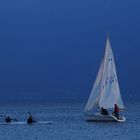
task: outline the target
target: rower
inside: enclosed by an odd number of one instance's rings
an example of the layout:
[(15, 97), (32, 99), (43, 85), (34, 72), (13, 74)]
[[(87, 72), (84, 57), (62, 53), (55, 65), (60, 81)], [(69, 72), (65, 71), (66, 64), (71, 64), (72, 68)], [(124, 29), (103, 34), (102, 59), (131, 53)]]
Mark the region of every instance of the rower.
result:
[(5, 116), (5, 120), (8, 124), (9, 123), (13, 120), (8, 116), (6, 118)]
[(36, 123), (36, 122), (33, 118), (30, 112), (29, 114), (29, 118), (28, 116), (27, 123), (29, 124)]

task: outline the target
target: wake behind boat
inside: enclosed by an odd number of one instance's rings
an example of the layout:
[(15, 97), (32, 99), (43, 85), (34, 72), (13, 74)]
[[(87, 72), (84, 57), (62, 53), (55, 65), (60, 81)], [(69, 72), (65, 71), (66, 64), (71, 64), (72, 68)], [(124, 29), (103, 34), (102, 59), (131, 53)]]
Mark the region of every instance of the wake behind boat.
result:
[(35, 125), (42, 124), (46, 124), (50, 125), (53, 124), (53, 121), (39, 121), (35, 120), (31, 113), (29, 112), (28, 111), (29, 117), (28, 116), (27, 121), (20, 121), (16, 119), (9, 116), (1, 115), (0, 116), (0, 117), (4, 118), (4, 121), (6, 122), (0, 122), (0, 125), (24, 125), (25, 124), (32, 125), (37, 124)]
[(53, 121), (39, 121), (35, 123), (29, 124), (25, 121), (18, 121), (16, 122), (12, 122), (8, 123), (4, 122), (0, 122), (0, 125), (42, 125), (40, 124), (52, 125), (53, 123)]
[[(118, 112), (114, 112), (112, 116), (112, 111), (115, 106), (115, 109), (119, 108), (123, 110), (124, 108), (123, 102), (121, 97), (119, 85), (117, 76), (115, 63), (113, 54), (110, 43), (109, 38), (107, 38), (106, 48), (105, 50), (105, 54), (98, 72), (94, 85), (87, 103), (85, 109), (85, 116), (87, 121), (109, 121), (124, 122), (126, 117), (118, 115)], [(102, 109), (110, 111), (109, 112), (109, 113), (104, 115), (100, 112), (102, 112)], [(98, 109), (98, 114), (97, 112)]]

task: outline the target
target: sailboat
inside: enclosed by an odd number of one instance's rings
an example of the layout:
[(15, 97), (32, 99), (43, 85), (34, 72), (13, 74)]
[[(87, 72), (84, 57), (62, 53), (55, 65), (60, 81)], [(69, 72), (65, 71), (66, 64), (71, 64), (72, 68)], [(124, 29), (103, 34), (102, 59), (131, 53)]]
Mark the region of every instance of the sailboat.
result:
[[(107, 39), (104, 57), (103, 57), (99, 70), (94, 84), (89, 98), (85, 108), (85, 112), (84, 113), (87, 121), (109, 121), (124, 122), (126, 117), (119, 115), (119, 118), (112, 115), (114, 108), (115, 103), (119, 108), (120, 110), (124, 110), (124, 106), (120, 92), (120, 90), (117, 76), (116, 69), (113, 52), (110, 44), (109, 37), (107, 37)], [(110, 113), (107, 115), (102, 115), (100, 111), (100, 110), (102, 107), (108, 111)]]

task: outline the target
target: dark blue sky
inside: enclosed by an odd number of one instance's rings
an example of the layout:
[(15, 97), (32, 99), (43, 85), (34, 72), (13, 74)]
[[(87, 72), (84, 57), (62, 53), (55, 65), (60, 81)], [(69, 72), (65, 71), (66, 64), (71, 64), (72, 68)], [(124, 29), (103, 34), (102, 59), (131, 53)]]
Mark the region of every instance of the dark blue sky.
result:
[(16, 99), (31, 98), (35, 99), (42, 98), (87, 98), (89, 95), (97, 73), (104, 51), (107, 31), (108, 33), (109, 31), (111, 44), (114, 51), (122, 95), (124, 98), (128, 95), (134, 97), (139, 96), (140, 90), (139, 86), (140, 80), (140, 64), (139, 60), (140, 46), (140, 0), (114, 0), (116, 1), (108, 0), (31, 0), (1, 0), (0, 3), (0, 99)]

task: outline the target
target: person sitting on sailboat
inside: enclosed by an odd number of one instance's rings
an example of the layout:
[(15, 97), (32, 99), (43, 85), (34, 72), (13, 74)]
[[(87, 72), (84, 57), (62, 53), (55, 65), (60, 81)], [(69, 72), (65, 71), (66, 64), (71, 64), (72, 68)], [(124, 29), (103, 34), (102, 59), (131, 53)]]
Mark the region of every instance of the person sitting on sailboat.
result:
[(112, 113), (115, 117), (119, 119), (119, 108), (116, 103), (114, 106), (114, 112)]
[(104, 115), (109, 115), (108, 111), (102, 107), (101, 108), (101, 114)]

